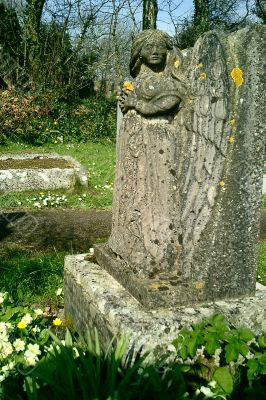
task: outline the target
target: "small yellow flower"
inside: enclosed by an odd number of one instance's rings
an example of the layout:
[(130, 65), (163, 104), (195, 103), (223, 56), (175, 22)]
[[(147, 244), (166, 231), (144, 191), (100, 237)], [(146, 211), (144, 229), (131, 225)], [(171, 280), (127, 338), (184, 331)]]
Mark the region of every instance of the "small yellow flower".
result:
[(132, 83), (128, 81), (125, 81), (123, 85), (123, 88), (128, 91), (133, 91), (134, 89), (134, 87)]
[(58, 121), (54, 121), (54, 125), (58, 125)]
[(225, 185), (225, 183), (222, 179), (219, 183), (219, 185), (222, 189)]
[(17, 325), (17, 326), (19, 329), (23, 329), (26, 328), (27, 324), (25, 321), (20, 321)]
[(242, 70), (238, 67), (235, 67), (231, 72), (231, 77), (233, 80), (236, 86), (238, 87), (242, 85), (244, 81), (243, 74)]
[(236, 122), (235, 118), (233, 118), (230, 120), (230, 124), (232, 128), (234, 126)]
[(47, 132), (50, 130), (47, 128), (44, 130)]
[(56, 326), (60, 326), (62, 323), (61, 319), (57, 318), (53, 320), (53, 325)]
[(205, 80), (207, 76), (208, 75), (204, 72), (200, 73), (200, 77), (199, 75), (200, 80)]
[(235, 141), (235, 137), (233, 136), (229, 136), (229, 139), (228, 140), (230, 144), (233, 144)]
[(201, 63), (199, 64), (198, 65), (197, 63), (196, 68), (202, 68), (203, 66), (203, 64)]

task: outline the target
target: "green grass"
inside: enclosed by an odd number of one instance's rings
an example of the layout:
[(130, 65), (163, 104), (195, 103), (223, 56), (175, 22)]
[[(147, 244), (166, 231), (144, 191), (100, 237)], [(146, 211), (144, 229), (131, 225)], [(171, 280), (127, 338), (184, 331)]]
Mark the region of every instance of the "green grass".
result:
[(260, 241), (259, 245), (259, 249), (258, 268), (258, 272), (257, 277), (258, 275), (258, 280), (261, 284), (266, 285), (266, 240), (262, 241)]
[(61, 305), (55, 292), (59, 287), (63, 287), (63, 279), (64, 253), (59, 253), (55, 251), (48, 253), (40, 252), (17, 248), (0, 248), (0, 292), (7, 291), (13, 298), (15, 302), (19, 302), (27, 305), (31, 305), (35, 304), (39, 306), (43, 306), (47, 305), (53, 307)]
[(262, 208), (266, 208), (266, 194), (265, 194), (263, 195), (262, 196)]
[[(73, 192), (60, 190), (54, 191), (50, 191), (50, 193), (60, 195), (65, 194), (68, 200), (61, 205), (65, 208), (77, 208), (81, 209), (100, 208), (111, 208), (112, 202), (112, 188), (114, 179), (115, 159), (115, 144), (107, 140), (102, 142), (77, 143), (73, 144), (52, 144), (39, 147), (22, 144), (12, 144), (0, 147), (0, 152), (28, 152), (43, 153), (52, 152), (60, 154), (69, 155), (73, 157), (77, 160), (87, 169), (89, 185), (88, 189), (77, 190)], [(3, 209), (25, 208), (30, 209), (37, 208), (32, 204), (39, 201), (40, 193), (44, 193), (44, 196), (48, 195), (48, 191), (40, 191), (6, 193), (0, 194), (0, 208)]]

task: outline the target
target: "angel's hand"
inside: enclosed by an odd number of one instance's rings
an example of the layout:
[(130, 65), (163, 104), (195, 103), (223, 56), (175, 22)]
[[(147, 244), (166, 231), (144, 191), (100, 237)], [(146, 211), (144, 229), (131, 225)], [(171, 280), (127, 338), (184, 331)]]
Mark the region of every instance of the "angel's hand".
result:
[(135, 109), (137, 101), (137, 97), (135, 92), (123, 92), (121, 96), (119, 98), (119, 103), (122, 113), (124, 113), (124, 114), (130, 109)]

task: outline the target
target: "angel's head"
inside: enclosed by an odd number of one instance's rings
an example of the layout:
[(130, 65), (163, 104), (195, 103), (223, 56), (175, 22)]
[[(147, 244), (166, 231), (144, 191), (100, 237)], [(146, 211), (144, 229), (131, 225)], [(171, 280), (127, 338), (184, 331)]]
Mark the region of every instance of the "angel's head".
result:
[(164, 71), (171, 68), (172, 64), (179, 59), (180, 63), (182, 58), (181, 51), (179, 55), (176, 48), (174, 48), (172, 39), (169, 35), (164, 32), (157, 30), (151, 29), (149, 30), (145, 30), (138, 35), (135, 39), (133, 43), (131, 52), (130, 71), (132, 77), (136, 77), (139, 73), (142, 65), (143, 64), (150, 68), (152, 70), (156, 72)]

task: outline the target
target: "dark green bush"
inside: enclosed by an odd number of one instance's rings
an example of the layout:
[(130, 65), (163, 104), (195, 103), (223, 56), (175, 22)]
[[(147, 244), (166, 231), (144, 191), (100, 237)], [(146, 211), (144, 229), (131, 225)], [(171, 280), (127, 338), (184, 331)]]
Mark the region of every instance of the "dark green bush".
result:
[(70, 103), (60, 97), (60, 95), (49, 91), (45, 93), (30, 95), (23, 95), (15, 92), (7, 91), (0, 92), (0, 144), (4, 144), (8, 142), (25, 143), (36, 145), (41, 145), (46, 143), (69, 142), (85, 142), (91, 140), (99, 140), (107, 137), (114, 141), (115, 135), (116, 107), (116, 101), (113, 99), (107, 99), (103, 97), (93, 97), (74, 103)]

